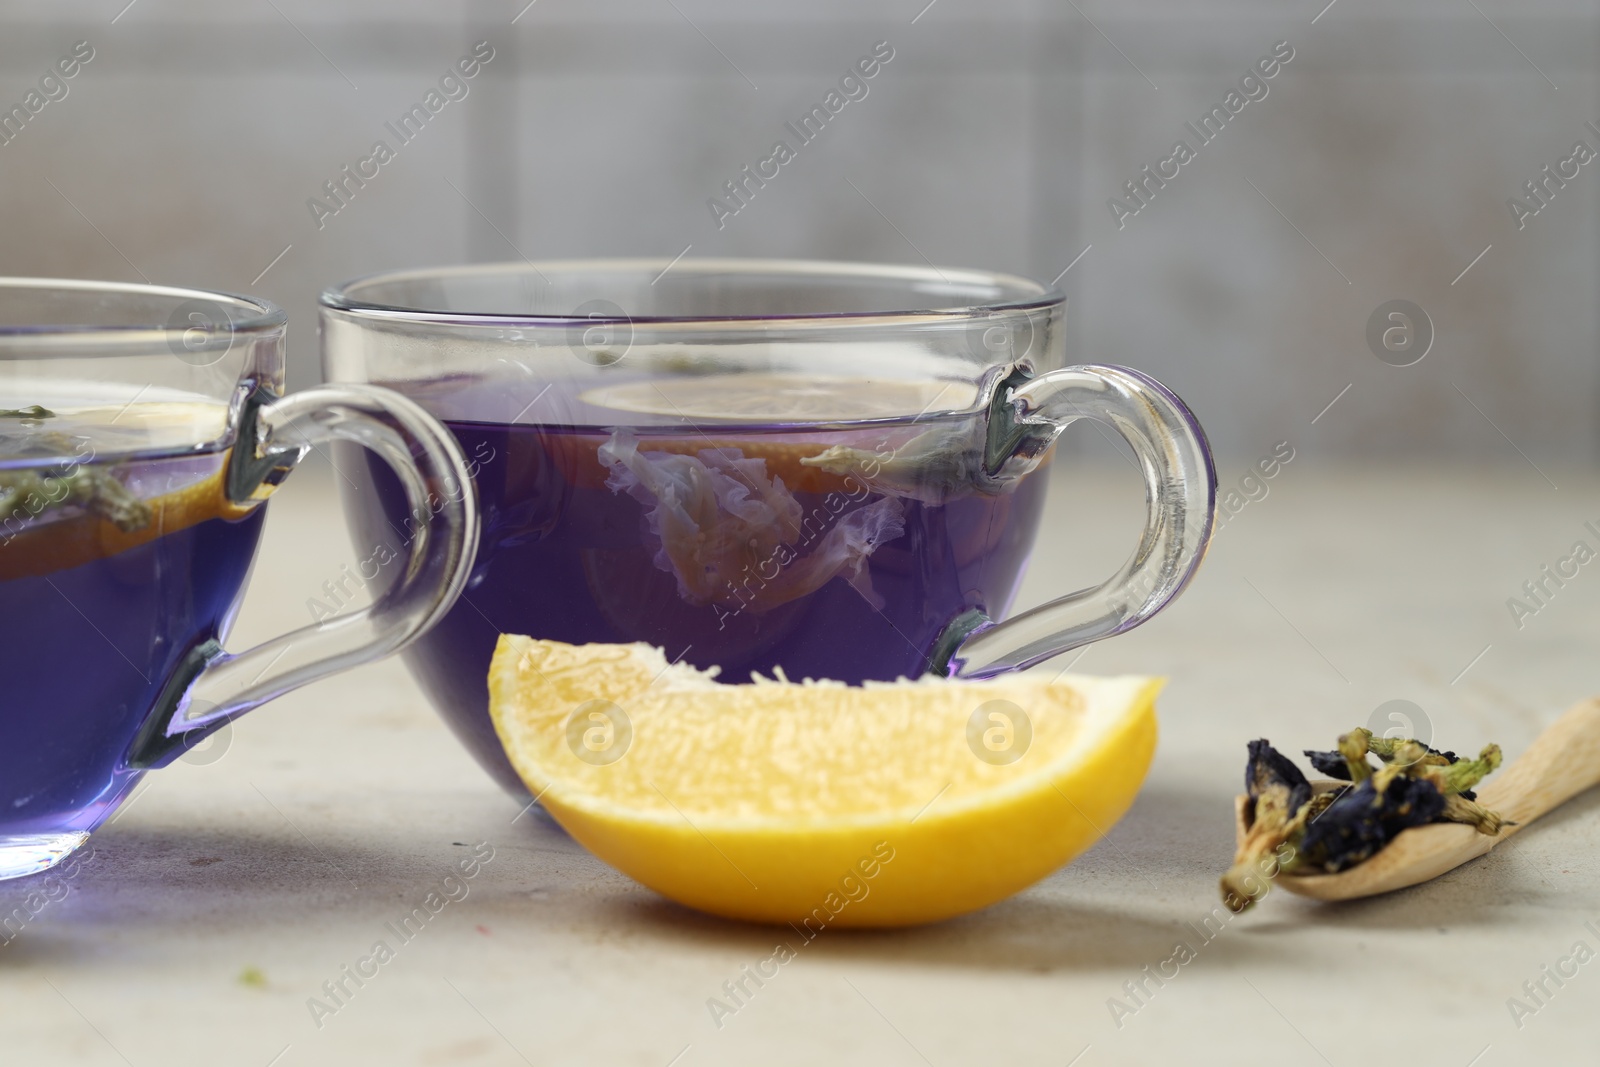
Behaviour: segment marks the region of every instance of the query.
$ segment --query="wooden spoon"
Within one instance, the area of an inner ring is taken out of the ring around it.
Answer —
[[[1477,792],[1479,803],[1510,821],[1493,837],[1462,823],[1437,823],[1405,830],[1380,851],[1362,863],[1336,874],[1283,875],[1273,881],[1291,892],[1323,901],[1349,900],[1392,891],[1425,882],[1492,850],[1495,846],[1572,797],[1600,783],[1600,697],[1575,704],[1540,735],[1520,757],[1490,777]],[[1236,841],[1242,842],[1249,827],[1246,818],[1248,797],[1236,797]],[[1311,783],[1317,792],[1341,787],[1347,783],[1324,781]]]

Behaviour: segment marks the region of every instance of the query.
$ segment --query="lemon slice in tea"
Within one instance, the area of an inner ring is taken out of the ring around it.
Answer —
[[[789,491],[821,493],[855,490],[858,481],[808,462],[841,444],[888,456],[934,426],[965,426],[980,446],[983,439],[979,417],[970,411],[978,396],[975,383],[933,378],[850,378],[758,373],[700,375],[637,380],[589,389],[579,399],[597,409],[669,420],[683,431],[672,434],[641,434],[641,450],[693,455],[706,448],[736,449],[742,457],[765,460],[765,477],[778,478]],[[551,435],[547,445],[567,480],[579,485],[604,484],[607,467],[597,459],[596,449],[606,434],[589,435]],[[693,430],[681,426],[692,419]]]
[[[834,376],[769,373],[739,373],[652,378],[593,388],[580,397],[593,406],[617,411],[664,416],[677,420],[752,422],[757,423],[852,422],[869,419],[915,418],[968,409],[977,401],[976,383],[946,379],[874,377],[848,378]]]
[[[690,907],[737,919],[822,926],[896,926],[944,919],[992,904],[1036,882],[1092,845],[1129,807],[1148,769],[1156,741],[1154,699],[1163,682],[1152,678],[1024,674],[983,681],[928,679],[848,686],[835,682],[764,680],[728,685],[647,645],[572,645],[502,634],[488,675],[492,718],[513,766],[555,819],[591,852],[643,884]]]
[[[41,417],[27,417],[19,410],[0,420],[0,582],[45,575],[118,554],[212,518],[239,519],[251,512],[256,502],[233,503],[225,491],[226,452],[205,452],[195,445],[224,435],[229,410],[225,404],[184,398],[186,394],[149,388],[118,404],[98,402],[117,398],[109,386],[97,389],[97,383],[29,382],[19,395],[46,400]],[[98,476],[130,509],[121,523],[63,494],[75,478]],[[88,403],[75,403],[67,398],[76,392],[89,395]],[[152,453],[161,455],[159,462],[131,458]],[[153,398],[135,403],[146,392]]]

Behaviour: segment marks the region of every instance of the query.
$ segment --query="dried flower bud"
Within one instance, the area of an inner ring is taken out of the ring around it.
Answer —
[[[1497,835],[1503,826],[1510,825],[1498,814],[1461,795],[1446,796],[1446,806],[1442,816],[1444,820],[1472,825],[1481,833],[1491,836]]]
[[[1279,873],[1279,866],[1271,857],[1294,831],[1296,816],[1307,807],[1312,798],[1311,786],[1301,771],[1264,738],[1249,743],[1245,781],[1248,798],[1246,817],[1250,824],[1246,838],[1237,851],[1233,865],[1220,881],[1224,903],[1235,912],[1244,911],[1267,891],[1267,882],[1260,876],[1264,862],[1271,865],[1273,874]]]
[[[1440,788],[1447,793],[1463,793],[1475,786],[1485,777],[1501,766],[1502,754],[1498,745],[1491,744],[1483,747],[1477,760],[1456,760],[1438,772]]]
[[[36,421],[56,417],[54,412],[39,405],[35,404],[27,407],[15,409],[0,409],[0,418],[13,418],[30,421]]]
[[[1366,758],[1372,736],[1367,729],[1359,729],[1338,738],[1338,750],[1346,765],[1346,780],[1358,783],[1367,779],[1374,773]]]
[[[1358,732],[1367,734],[1369,739],[1369,750],[1387,763],[1395,758],[1397,751],[1408,745],[1419,745],[1424,755],[1423,762],[1433,765],[1447,765],[1456,761],[1457,757],[1453,752],[1436,750],[1424,742],[1414,739],[1381,737],[1361,728]]]
[[[1311,798],[1311,787],[1304,775],[1294,764],[1280,753],[1264,738],[1249,743],[1245,784],[1248,795],[1259,804],[1263,796],[1272,804],[1280,803],[1291,813]]]

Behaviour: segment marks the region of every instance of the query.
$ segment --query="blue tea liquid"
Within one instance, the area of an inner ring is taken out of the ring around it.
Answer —
[[[13,862],[26,862],[19,839],[45,840],[88,832],[106,818],[138,780],[125,763],[131,743],[179,660],[198,643],[223,636],[236,609],[260,534],[264,508],[231,518],[220,491],[226,448],[196,449],[183,441],[224,417],[215,405],[170,404],[131,407],[112,428],[107,409],[66,414],[29,424],[10,417],[0,422],[0,629],[0,877],[10,848]]]
[[[869,427],[837,429],[727,421],[686,430],[677,411],[618,417],[570,395],[544,395],[525,417],[579,416],[583,424],[495,419],[500,410],[513,415],[538,393],[466,388],[418,396],[457,435],[474,471],[483,525],[475,569],[461,601],[404,655],[410,669],[461,740],[506,787],[521,792],[488,717],[486,677],[495,642],[502,631],[575,643],[645,641],[697,667],[720,666],[723,680],[746,681],[752,672],[858,681],[919,675],[946,624],[970,607],[1001,617],[1014,599],[1044,501],[1047,473],[1039,468],[995,492],[976,491],[951,450],[983,433],[978,416],[886,419]],[[399,484],[383,465],[350,451],[344,455],[346,510],[359,550],[398,549],[411,529]],[[815,464],[833,448],[832,469]]]

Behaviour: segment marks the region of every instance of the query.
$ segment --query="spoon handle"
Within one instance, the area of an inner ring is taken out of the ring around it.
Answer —
[[[1600,783],[1600,698],[1592,698],[1574,705],[1536,738],[1526,751],[1496,775],[1479,791],[1479,803],[1515,823],[1498,836],[1503,839],[1579,793]]]

